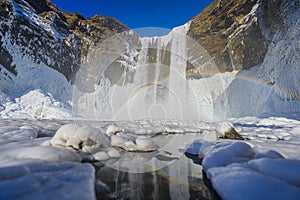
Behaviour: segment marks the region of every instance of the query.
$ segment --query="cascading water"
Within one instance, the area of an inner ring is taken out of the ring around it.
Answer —
[[[213,115],[213,102],[210,86],[206,79],[201,77],[194,80],[188,78],[187,74],[188,62],[198,74],[197,69],[201,69],[204,74],[210,71],[217,71],[216,68],[206,52],[202,47],[197,48],[199,44],[187,37],[188,25],[184,25],[173,29],[168,35],[162,36],[140,38],[132,31],[114,37],[105,42],[99,49],[94,51],[87,59],[88,63],[77,75],[84,77],[77,78],[79,86],[75,89],[75,113],[90,119],[130,120],[156,118],[157,119],[203,120],[210,120]],[[220,77],[211,78],[211,82],[218,82],[219,85],[214,93],[215,94],[222,90],[222,81],[218,81]],[[86,92],[82,91],[83,85],[82,81],[87,82],[87,80],[93,80],[86,84],[91,88],[91,91]]]

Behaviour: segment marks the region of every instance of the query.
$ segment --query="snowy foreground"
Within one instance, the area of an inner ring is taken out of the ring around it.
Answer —
[[[230,119],[234,127],[246,140],[240,141],[217,139],[229,125],[228,123],[211,123],[169,120],[164,121],[152,120],[129,122],[94,122],[72,121],[6,119],[0,120],[0,199],[51,199],[60,197],[62,199],[95,199],[95,170],[91,162],[100,161],[118,170],[143,173],[148,166],[152,164],[148,171],[159,169],[172,164],[172,159],[182,156],[183,152],[203,157],[202,166],[217,193],[224,199],[296,199],[300,197],[300,121],[278,118],[259,119],[255,118]],[[139,152],[139,156],[131,159],[124,159],[126,151]],[[143,156],[147,152],[153,152],[150,157]]]

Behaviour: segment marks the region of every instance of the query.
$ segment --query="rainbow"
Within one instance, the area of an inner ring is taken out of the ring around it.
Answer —
[[[264,87],[272,90],[275,91],[280,94],[284,94],[286,97],[284,98],[295,100],[300,102],[300,95],[286,88],[280,87],[279,85],[265,82],[262,80],[255,77],[244,74],[239,73],[235,76],[234,80],[238,80],[250,83],[255,85],[258,87]],[[151,90],[158,85],[164,84],[170,80],[170,76],[166,76],[159,80],[158,81],[145,84],[141,87],[140,87],[136,90],[120,105],[118,107],[113,113],[111,119],[112,120],[116,120],[116,118],[121,111],[136,98],[140,95],[146,92]],[[187,73],[187,75],[192,75],[201,77],[205,78],[217,74],[216,70],[207,71],[209,70],[205,71],[206,72]],[[119,80],[120,82],[122,78],[124,78],[124,74]]]

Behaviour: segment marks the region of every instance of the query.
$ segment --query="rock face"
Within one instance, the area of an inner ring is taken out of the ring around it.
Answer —
[[[272,30],[268,36],[264,31],[266,29],[272,29],[276,26],[280,26],[282,21],[278,15],[278,8],[282,1],[252,0],[217,0],[213,3],[197,16],[191,20],[191,25],[188,35],[200,43],[215,60],[220,72],[236,70],[247,69],[262,63],[269,47],[272,37]]]
[[[238,72],[235,79],[224,92],[215,102],[216,107],[220,106],[226,109],[226,113],[227,117],[257,116],[261,117],[272,116],[284,116],[290,118],[295,118],[299,119],[299,113],[300,107],[299,103],[300,95],[300,49],[299,45],[300,37],[300,2],[296,0],[270,1],[263,0],[258,2],[257,13],[257,22],[268,45],[267,51],[260,64],[252,63],[252,68],[248,70],[242,70]],[[229,37],[229,42],[232,40]]]
[[[2,0],[0,3],[0,55],[0,83],[1,81],[0,91],[14,94],[21,93],[30,89],[42,89],[46,92],[59,96],[63,93],[67,93],[68,82],[72,83],[74,75],[77,71],[88,53],[96,45],[105,39],[117,33],[127,30],[129,28],[114,19],[98,16],[88,19],[77,13],[69,14],[59,9],[48,0],[42,0],[38,1],[32,0]],[[54,92],[52,88],[57,88]],[[53,79],[57,81],[54,83]]]

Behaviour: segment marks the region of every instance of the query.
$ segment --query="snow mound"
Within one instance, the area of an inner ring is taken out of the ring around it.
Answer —
[[[128,151],[140,151],[144,152],[153,151],[157,150],[157,145],[148,137],[143,136],[131,137],[123,133],[116,133],[122,130],[114,125],[110,125],[107,129],[107,135],[100,130],[87,125],[81,125],[72,123],[70,124],[66,124],[59,128],[54,136],[50,141],[53,146],[62,147],[67,149],[69,148],[81,151],[85,153],[92,154],[96,160],[107,160],[110,158],[115,158],[120,157],[120,153],[115,150],[109,149],[109,146],[120,147]]]
[[[253,158],[255,154],[250,145],[244,142],[235,142],[231,144],[222,144],[218,145],[208,154],[207,154],[203,160],[202,165],[204,170],[206,171],[207,169],[217,167],[224,166],[228,165],[232,163],[238,163],[247,161]]]
[[[92,154],[96,160],[105,160],[102,155],[106,154],[107,160],[109,157],[104,151],[105,146],[107,146],[109,141],[106,135],[97,130],[85,125],[78,125],[71,123],[62,126],[58,129],[53,137],[50,141],[51,145],[59,147],[81,151],[85,153]]]
[[[106,134],[115,134],[121,132],[123,132],[123,130],[115,125],[111,125],[107,127]]]
[[[273,149],[269,149],[268,144],[266,145],[250,141],[249,143],[243,142],[233,142],[221,143],[214,146],[210,152],[206,154],[202,162],[202,166],[208,177],[211,181],[214,188],[218,193],[222,199],[297,199],[300,194],[300,190],[299,186],[300,182],[299,170],[300,166],[300,160],[296,159],[285,159],[276,149],[280,150],[285,147],[285,143],[281,144],[279,149],[278,146],[270,144]],[[293,151],[299,151],[299,145],[297,142],[294,147]]]
[[[52,119],[50,118],[60,119],[71,118],[72,114],[70,108],[65,104],[59,101],[56,101],[51,94],[44,94],[41,90],[37,89],[36,90],[32,90],[22,96],[18,98],[15,98],[14,102],[10,101],[2,105],[2,112],[0,108],[0,118],[25,118]]]
[[[131,140],[127,138],[116,135],[112,135],[114,136],[111,136],[111,142],[112,146],[120,147],[128,151],[142,151],[146,152],[150,151],[154,151],[158,149],[158,146],[149,138],[141,136],[137,137],[135,140]]]
[[[94,182],[94,169],[91,164],[71,163],[54,163],[43,163],[31,164],[0,168],[0,189],[1,187],[0,199],[46,199],[63,199],[67,200],[80,199],[95,199]]]
[[[275,178],[253,170],[242,164],[232,164],[225,167],[217,167],[209,169],[207,173],[211,180],[214,188],[218,193],[222,199],[229,199],[234,200],[243,199],[247,200],[258,199],[295,199],[299,198],[300,194],[300,188],[297,187],[279,179]],[[286,169],[281,169],[285,172],[289,170],[288,165]],[[298,173],[298,169],[297,171],[293,171],[295,175]]]
[[[296,172],[298,172],[300,168],[300,160],[295,160],[275,159],[270,159],[264,158],[266,159],[256,159],[251,161],[247,163],[250,168],[261,173],[266,175],[269,176],[280,179],[290,184],[300,187],[300,174]]]

